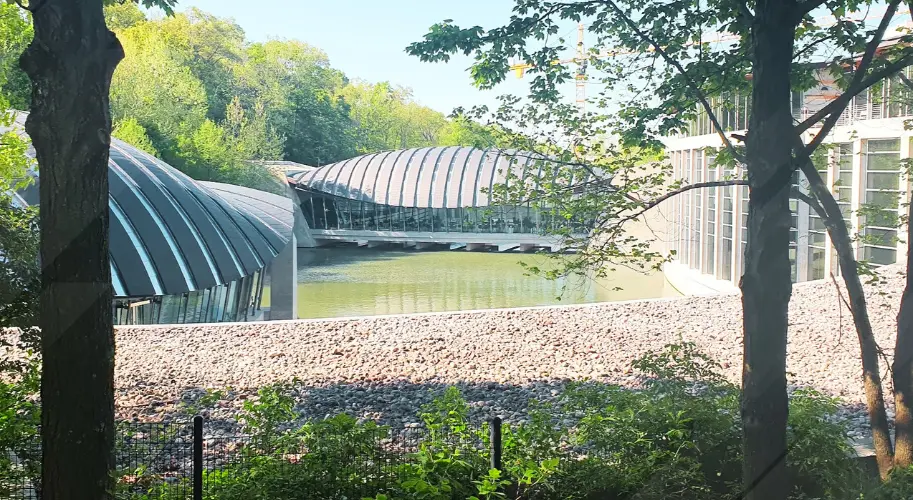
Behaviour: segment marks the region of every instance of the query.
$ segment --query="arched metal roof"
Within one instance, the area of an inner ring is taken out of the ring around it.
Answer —
[[[263,236],[280,249],[287,242],[294,228],[294,206],[292,200],[286,197],[263,191],[235,185],[213,182],[200,181],[199,183],[213,191],[230,203],[250,220],[258,222],[270,230],[262,232]],[[257,226],[259,230],[262,226]]]
[[[290,239],[291,229],[270,225],[255,214],[248,201],[224,197],[154,157],[112,137],[109,162],[110,258],[115,297],[132,297],[179,294],[229,283],[256,272],[269,263]],[[31,204],[37,203],[37,173],[36,182],[19,193],[19,200]],[[19,115],[16,128],[21,131],[25,116]]]
[[[489,194],[494,186],[505,183],[508,171],[520,179],[539,179],[539,173],[531,170],[541,168],[541,162],[535,160],[540,156],[514,150],[480,149],[469,147],[435,147],[391,151],[361,156],[321,167],[313,170],[290,175],[290,180],[301,188],[350,199],[395,206],[426,208],[456,208],[489,206]]]

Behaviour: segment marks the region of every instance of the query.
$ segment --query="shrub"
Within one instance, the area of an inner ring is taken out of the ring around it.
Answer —
[[[240,418],[261,454],[267,448],[280,452],[255,457],[227,472],[209,473],[208,498],[228,499],[253,498],[289,499],[308,498],[355,498],[366,492],[372,500],[529,499],[667,499],[698,500],[736,497],[740,489],[740,452],[739,390],[720,375],[716,364],[690,344],[676,344],[638,359],[633,365],[647,377],[644,389],[636,391],[595,383],[571,383],[553,404],[531,402],[530,421],[516,426],[506,422],[502,429],[502,470],[490,470],[488,424],[470,425],[468,405],[456,388],[449,388],[419,413],[424,426],[417,446],[404,460],[384,447],[391,430],[344,415],[294,428],[290,424],[294,416],[291,399],[282,395],[281,387],[263,388],[257,401],[247,402]],[[836,421],[836,401],[809,389],[793,393],[789,426],[789,467],[795,483],[793,498],[857,498],[863,474],[852,458],[844,425]],[[401,462],[396,467],[383,467],[388,460]],[[294,449],[301,453],[289,459]]]
[[[887,481],[876,488],[869,494],[859,497],[868,500],[909,500],[913,495],[913,467],[903,469],[895,470],[891,473]]]

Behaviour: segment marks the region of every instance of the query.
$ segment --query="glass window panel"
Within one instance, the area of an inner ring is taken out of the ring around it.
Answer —
[[[893,139],[869,140],[867,142],[867,152],[892,152],[899,151],[900,144],[899,139]]]
[[[867,162],[866,167],[868,171],[896,171],[898,168],[898,163],[899,159],[896,154],[878,153],[879,154],[870,153],[867,157]]]
[[[882,265],[889,265],[896,262],[896,249],[887,249],[869,246],[865,246],[863,254],[863,259],[871,264]]]
[[[162,297],[162,301],[161,310],[159,318],[159,322],[163,324],[176,323],[178,319],[182,302],[182,296],[168,295]]]
[[[899,193],[888,191],[866,191],[866,203],[889,209],[896,209],[899,202]]]
[[[893,189],[895,190],[899,188],[900,174],[895,172],[868,172],[866,176],[866,184],[868,189]]]
[[[808,279],[811,280],[819,280],[825,278],[825,250],[821,248],[810,247],[808,253],[809,268]]]
[[[870,227],[892,228],[897,225],[899,218],[898,213],[891,211],[880,211],[868,214],[865,218],[864,225]]]
[[[897,231],[890,229],[881,229],[868,227],[864,232],[869,244],[879,246],[883,246],[894,247],[897,242]]]

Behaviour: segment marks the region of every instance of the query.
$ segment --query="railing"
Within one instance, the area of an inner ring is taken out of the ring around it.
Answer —
[[[119,423],[115,445],[116,471],[116,498],[135,500],[202,500],[207,489],[215,481],[224,481],[227,475],[244,473],[246,467],[258,457],[278,458],[289,463],[296,463],[315,450],[300,449],[300,444],[282,449],[264,449],[253,435],[227,434],[204,428],[204,419],[198,415],[188,422]],[[325,469],[340,476],[322,478],[323,482],[340,484],[347,498],[373,497],[378,482],[396,483],[402,467],[427,437],[427,430],[415,426],[392,430],[376,426],[367,432],[374,433],[366,439],[374,444],[369,447],[348,447],[343,445],[333,449],[346,450],[342,455],[333,457],[333,461],[359,477],[377,479],[373,484],[355,484],[332,466]],[[0,478],[0,500],[41,500],[40,445],[36,444],[16,453],[0,450],[0,461],[6,458],[12,461],[14,474]],[[501,469],[501,420],[496,418],[488,422],[488,442],[484,444],[479,432],[469,433],[474,437],[467,441],[465,435],[447,434],[441,439],[444,443],[486,451],[491,468]],[[330,447],[335,436],[324,436]]]

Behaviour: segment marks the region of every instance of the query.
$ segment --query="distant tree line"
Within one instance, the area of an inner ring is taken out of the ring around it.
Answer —
[[[272,40],[261,43],[247,42],[243,29],[234,22],[194,9],[161,19],[149,19],[135,3],[112,3],[105,8],[106,22],[123,44],[126,57],[114,73],[110,95],[114,136],[159,157],[194,178],[265,188],[273,182],[266,170],[255,166],[255,160],[286,160],[317,166],[372,152],[413,147],[459,145],[490,147],[498,143],[497,129],[480,124],[458,114],[450,117],[417,103],[408,88],[384,82],[376,84],[349,78],[341,71],[332,67],[326,54],[318,48],[296,40]],[[8,3],[0,6],[0,90],[11,109],[27,110],[30,102],[28,79],[19,68],[18,59],[33,35],[28,12]]]

